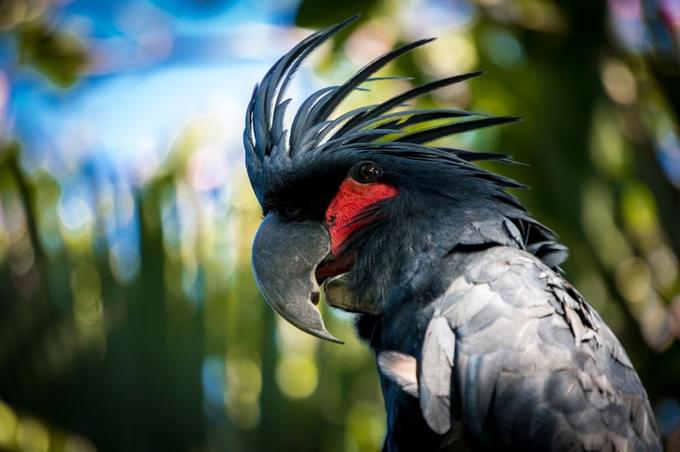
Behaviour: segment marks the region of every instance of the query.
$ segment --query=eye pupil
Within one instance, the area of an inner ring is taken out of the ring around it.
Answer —
[[[360,164],[354,173],[354,178],[358,181],[364,183],[372,182],[376,180],[380,177],[381,173],[381,168],[372,162],[367,162]]]

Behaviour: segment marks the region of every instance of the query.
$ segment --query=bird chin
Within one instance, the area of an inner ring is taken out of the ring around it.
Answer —
[[[327,279],[322,286],[325,295],[325,299],[328,304],[336,308],[351,312],[375,314],[379,313],[376,309],[375,305],[367,300],[356,296],[350,286],[351,272],[346,272]]]

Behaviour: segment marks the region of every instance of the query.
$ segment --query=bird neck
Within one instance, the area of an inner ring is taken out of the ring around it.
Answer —
[[[360,314],[356,324],[359,336],[373,345],[380,334],[376,334],[383,321],[411,323],[417,329],[414,316],[422,312],[426,313],[429,305],[444,293],[453,279],[463,271],[461,264],[466,256],[493,246],[518,246],[503,226],[504,215],[490,211],[477,211],[478,217],[473,220],[465,220],[468,209],[458,209],[447,214],[440,212],[404,220],[387,232],[384,242],[378,242],[375,250],[369,250],[369,259],[358,263],[360,267],[357,272],[356,292],[372,297],[379,314]]]

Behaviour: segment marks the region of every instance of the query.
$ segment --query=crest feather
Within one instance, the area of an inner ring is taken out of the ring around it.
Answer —
[[[372,77],[373,74],[400,56],[433,40],[423,39],[399,47],[373,60],[341,85],[322,88],[305,99],[295,114],[289,131],[283,130],[284,113],[291,99],[284,99],[285,91],[294,73],[309,54],[339,31],[359,17],[354,16],[338,24],[312,34],[299,43],[272,66],[255,89],[247,109],[244,134],[244,141],[248,173],[259,200],[262,202],[267,167],[282,168],[292,159],[309,152],[336,150],[363,143],[373,143],[395,132],[399,137],[391,141],[422,144],[440,137],[516,120],[513,118],[497,118],[461,110],[445,109],[428,110],[406,109],[396,112],[391,110],[404,106],[405,102],[437,89],[476,77],[482,72],[467,73],[425,83],[377,104],[353,109],[334,119],[329,118],[338,105],[352,92],[361,88],[362,83],[383,80],[403,79],[403,77]],[[468,155],[458,156],[456,150],[437,151],[433,148],[424,148],[419,151],[450,155],[453,160],[461,162],[475,160]],[[452,124],[427,126],[430,121],[462,118],[472,116],[484,117]],[[406,135],[406,128],[417,124],[425,124],[426,129]],[[390,151],[391,146],[381,146],[380,151]],[[479,159],[493,158],[490,153]],[[507,155],[498,158],[507,160]]]

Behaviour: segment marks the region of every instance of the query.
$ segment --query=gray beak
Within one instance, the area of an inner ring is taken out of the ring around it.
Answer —
[[[315,272],[318,265],[330,253],[330,239],[328,231],[322,224],[310,221],[291,223],[284,222],[276,215],[271,213],[266,216],[257,232],[253,245],[252,258],[253,269],[258,288],[269,305],[286,320],[298,328],[317,337],[338,343],[344,343],[327,331],[322,318],[315,305],[319,301],[320,290],[315,277]]]

